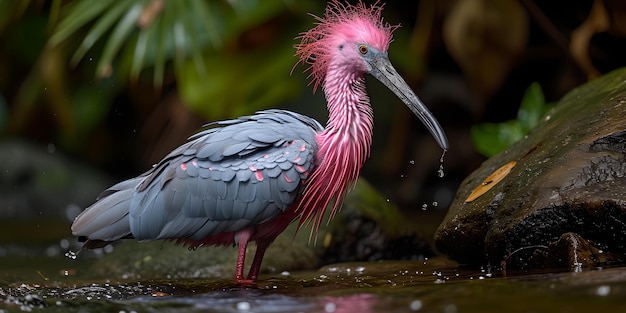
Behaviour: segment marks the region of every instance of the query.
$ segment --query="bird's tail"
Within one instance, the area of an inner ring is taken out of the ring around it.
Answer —
[[[137,177],[119,183],[107,189],[98,197],[96,202],[86,209],[76,217],[71,227],[72,233],[79,237],[79,241],[85,241],[83,248],[91,249],[103,247],[112,242],[121,239],[128,238],[132,238],[129,221],[130,204],[137,185],[145,178],[143,177]]]

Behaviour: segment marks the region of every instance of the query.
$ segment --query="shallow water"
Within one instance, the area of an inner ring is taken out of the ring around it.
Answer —
[[[569,269],[554,269],[538,271],[507,272],[460,268],[453,262],[440,258],[417,261],[393,261],[337,264],[324,267],[316,271],[269,274],[263,275],[256,286],[240,286],[233,284],[229,278],[217,279],[171,279],[148,278],[137,280],[91,277],[87,266],[91,260],[73,261],[62,256],[46,257],[22,257],[0,260],[0,312],[36,311],[65,312],[356,312],[360,313],[375,312],[581,312],[592,310],[607,312],[626,312],[626,267],[598,268],[573,271]]]

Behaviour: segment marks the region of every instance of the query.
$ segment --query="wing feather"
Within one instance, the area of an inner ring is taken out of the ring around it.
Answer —
[[[103,193],[95,204],[77,219],[73,228],[74,233],[93,241],[113,241],[131,235],[140,240],[192,238],[198,240],[225,232],[234,232],[250,226],[266,222],[288,209],[300,192],[304,181],[315,166],[313,162],[317,147],[314,135],[322,129],[318,122],[293,112],[278,110],[268,110],[242,118],[208,124],[207,128],[190,137],[189,141],[171,152],[150,170],[131,181],[115,185],[119,190],[111,188]]]

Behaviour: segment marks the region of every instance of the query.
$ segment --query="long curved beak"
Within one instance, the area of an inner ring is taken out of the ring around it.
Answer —
[[[386,54],[379,53],[367,62],[372,67],[369,73],[381,82],[399,97],[420,120],[430,132],[442,149],[447,150],[449,146],[447,138],[441,126],[429,110],[420,100],[404,80],[397,72],[389,60]]]

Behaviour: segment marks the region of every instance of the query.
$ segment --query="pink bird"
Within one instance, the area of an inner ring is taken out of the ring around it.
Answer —
[[[325,211],[330,204],[332,218],[341,206],[346,193],[354,184],[369,154],[372,140],[373,114],[365,88],[364,74],[371,74],[398,96],[424,124],[445,151],[449,146],[442,128],[390,63],[387,52],[395,27],[384,22],[381,16],[382,5],[367,6],[361,2],[355,5],[343,4],[334,0],[328,4],[324,17],[318,17],[316,26],[298,37],[302,42],[296,46],[300,62],[307,64],[314,89],[321,85],[328,103],[329,117],[326,127],[303,115],[283,110],[268,110],[236,119],[212,123],[169,154],[144,174],[117,184],[104,191],[95,202],[77,217],[72,226],[72,232],[85,242],[84,248],[98,248],[120,239],[154,240],[167,239],[193,247],[212,245],[238,245],[239,249],[234,281],[238,283],[256,282],[266,249],[292,221],[299,219],[300,226],[312,220],[313,230],[317,231]],[[247,244],[255,240],[257,250],[246,278],[244,271]]]

